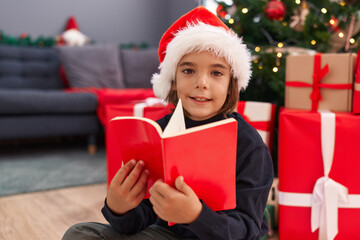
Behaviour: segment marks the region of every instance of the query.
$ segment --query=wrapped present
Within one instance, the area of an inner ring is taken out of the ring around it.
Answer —
[[[360,48],[359,50],[356,61],[354,73],[355,75],[354,87],[353,102],[353,113],[356,114],[360,114],[360,64],[359,66],[360,60]]]
[[[270,190],[268,197],[267,205],[272,206],[273,206],[274,210],[273,219],[274,220],[272,225],[273,227],[277,227],[278,225],[278,189],[278,185],[279,181],[278,178],[274,178],[273,183]]]
[[[269,147],[270,151],[272,150],[272,145],[274,134],[275,112],[276,109],[275,104],[264,102],[242,101],[238,102],[237,110],[249,124],[253,126],[258,132],[261,136],[266,145]]]
[[[328,110],[340,112],[352,112],[353,78],[353,71],[355,63],[356,55],[351,53],[337,54],[333,53],[321,54],[319,53],[314,55],[291,55],[287,57],[286,62],[285,102],[285,107],[289,109],[299,109],[316,111],[317,110]]]
[[[152,89],[143,89],[139,88],[135,89],[122,89],[100,88],[89,87],[87,88],[69,88],[64,91],[72,93],[85,92],[96,94],[98,99],[97,115],[100,122],[106,127],[106,109],[111,109],[115,106],[121,104],[133,104],[142,102],[148,98],[155,98],[154,94]]]
[[[115,117],[120,116],[132,116],[143,117],[148,118],[153,120],[157,120],[161,118],[167,114],[171,113],[172,106],[164,103],[160,99],[156,98],[146,98],[146,99],[135,104],[105,104],[105,114],[106,118],[105,122],[106,152],[107,158],[108,180],[108,185],[116,173],[121,166],[122,163],[117,159],[120,155],[118,152],[118,148],[112,143],[116,142],[113,139],[114,137],[112,132],[108,130],[107,126],[110,120]]]
[[[359,238],[360,220],[360,154],[359,150],[360,142],[360,117],[352,114],[342,113],[298,111],[285,109],[280,113],[279,124],[279,210],[279,239],[291,240],[315,239],[342,240]]]
[[[106,119],[107,124],[111,118],[118,116],[130,116],[143,117],[148,118],[153,120],[157,120],[161,118],[167,114],[171,113],[171,106],[161,100],[162,99],[150,97],[135,103],[113,104],[106,104],[105,109],[105,113],[107,120]]]

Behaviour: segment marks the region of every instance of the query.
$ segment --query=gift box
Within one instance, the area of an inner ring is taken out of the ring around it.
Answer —
[[[360,76],[355,83],[354,86],[354,92],[353,109],[353,113],[356,114],[360,114]]]
[[[358,53],[356,61],[354,73],[355,75],[354,89],[353,100],[353,113],[356,114],[360,114],[360,64],[359,66],[360,61],[360,57],[359,52],[360,54],[360,48]]]
[[[237,107],[237,112],[240,113],[247,122],[256,129],[271,152],[272,152],[272,146],[274,134],[275,112],[276,108],[275,104],[264,102],[243,101],[239,101]]]
[[[148,118],[153,120],[157,120],[163,117],[167,114],[171,113],[172,105],[168,105],[168,104],[157,98],[146,98],[145,100],[137,101],[136,103],[114,104],[106,104],[105,108],[106,122],[107,123],[113,118],[119,116],[130,116],[143,117]]]
[[[118,149],[114,144],[115,143],[114,138],[115,137],[111,131],[109,131],[107,126],[110,120],[115,117],[120,116],[132,116],[143,117],[148,118],[153,120],[157,120],[161,118],[167,114],[171,113],[172,106],[164,103],[160,99],[154,98],[147,98],[146,100],[139,102],[135,104],[107,104],[105,107],[106,122],[105,126],[106,148],[107,163],[108,179],[108,185],[116,173],[121,166],[122,162],[118,160],[118,156],[120,156]]]
[[[278,226],[278,207],[279,209],[278,200],[278,185],[279,181],[278,178],[274,178],[273,183],[270,189],[268,197],[267,206],[272,206],[273,208],[273,218],[272,227],[274,228]]]
[[[106,110],[107,106],[114,106],[120,104],[133,104],[145,101],[145,99],[151,98],[155,98],[154,94],[152,89],[143,89],[139,88],[135,89],[115,89],[103,88],[99,89],[99,88],[90,87],[88,88],[72,88],[64,90],[71,93],[73,92],[77,93],[81,92],[92,93],[96,95],[98,99],[97,115],[100,123],[106,126]]]
[[[314,55],[291,55],[286,58],[285,97],[285,108],[292,109],[299,109],[316,111],[317,110],[328,110],[340,112],[352,112],[353,78],[353,71],[357,54],[348,53],[340,54],[330,54],[332,53],[322,54],[319,53]]]
[[[338,240],[359,239],[360,221],[360,160],[360,117],[347,113],[337,113],[325,112],[320,113],[305,111],[284,109],[279,115],[279,156],[278,160],[279,190],[279,239],[289,240],[320,239],[334,239]]]
[[[264,213],[265,216],[267,221],[269,230],[267,234],[261,238],[261,240],[265,240],[269,238],[274,236],[275,232],[274,225],[274,221],[275,209],[273,205],[266,205],[266,207]]]

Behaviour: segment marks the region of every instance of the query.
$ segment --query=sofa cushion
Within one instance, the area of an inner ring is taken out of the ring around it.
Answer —
[[[121,61],[124,74],[124,79],[126,88],[152,88],[151,79],[152,75],[158,71],[159,62],[158,58],[157,49],[152,48],[150,49],[133,50],[125,49],[121,49]]]
[[[68,115],[64,114],[62,115],[28,115],[20,117],[14,116],[4,116],[0,118],[0,140],[4,140],[25,138],[36,138],[60,136],[69,136],[91,134],[96,134],[99,130],[99,123],[95,114],[80,114]]]
[[[123,76],[120,67],[119,50],[116,45],[109,44],[99,45],[90,45],[78,47],[58,47],[57,49],[59,52],[61,61],[64,67],[66,76],[68,80],[70,87],[85,87],[108,88],[124,88]]]
[[[59,60],[57,52],[51,48],[25,47],[12,46],[4,45],[0,45],[0,88],[34,89],[59,89],[64,87],[64,86],[59,77]]]
[[[13,115],[28,114],[32,115],[37,114],[70,114],[93,113],[95,114],[97,106],[97,99],[96,95],[89,93],[68,93],[56,90],[22,90],[0,89],[0,115]]]

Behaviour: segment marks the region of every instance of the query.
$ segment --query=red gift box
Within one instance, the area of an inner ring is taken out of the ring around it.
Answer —
[[[237,110],[249,124],[255,128],[258,132],[269,149],[272,150],[272,145],[274,133],[275,113],[276,108],[274,104],[264,102],[242,101],[238,102]]]
[[[148,98],[139,102],[135,103],[113,104],[106,104],[105,108],[106,122],[105,126],[113,118],[117,116],[132,116],[143,117],[148,118],[153,120],[157,120],[163,117],[167,114],[171,113],[171,105],[163,103],[160,99],[154,98]]]
[[[359,66],[360,60],[360,48],[358,53],[356,61],[354,74],[355,74],[354,88],[353,101],[353,107],[352,112],[355,114],[360,114],[360,64]]]
[[[279,223],[279,239],[291,240],[316,239],[360,239],[360,218],[360,154],[359,150],[360,142],[360,117],[345,113],[320,113],[286,109],[280,113],[279,124]]]
[[[97,115],[100,122],[106,127],[106,110],[109,105],[128,104],[132,104],[141,102],[148,98],[153,98],[154,94],[152,89],[140,89],[142,88],[134,89],[118,89],[100,88],[96,88],[91,87],[87,88],[74,88],[66,89],[65,91],[70,93],[77,92],[81,92],[92,93],[96,95],[98,99]]]
[[[135,104],[109,104],[105,105],[105,114],[106,118],[105,122],[106,150],[107,159],[108,179],[108,185],[116,173],[121,166],[122,162],[117,159],[120,155],[117,146],[113,145],[115,141],[113,140],[114,136],[112,132],[108,130],[107,126],[110,120],[115,117],[120,116],[132,116],[143,117],[148,118],[153,120],[157,120],[161,118],[167,114],[171,113],[171,105],[164,104],[158,99],[153,98],[149,98],[145,100]]]
[[[360,114],[360,76],[356,81],[354,85],[354,89],[353,104],[353,113],[356,114]]]

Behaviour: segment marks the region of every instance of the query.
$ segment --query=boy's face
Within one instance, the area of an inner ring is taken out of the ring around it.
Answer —
[[[218,57],[208,51],[201,52],[193,52],[183,56],[177,65],[176,76],[176,82],[175,87],[177,92],[178,98],[182,100],[182,104],[184,108],[188,113],[188,117],[193,120],[198,121],[209,119],[217,114],[223,105],[226,99],[231,75],[231,71],[230,66],[223,57]]]

